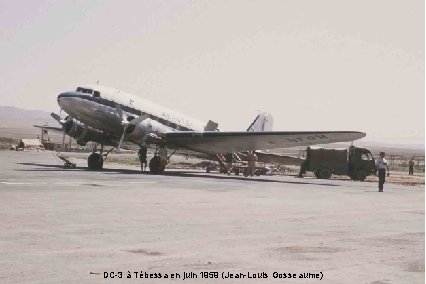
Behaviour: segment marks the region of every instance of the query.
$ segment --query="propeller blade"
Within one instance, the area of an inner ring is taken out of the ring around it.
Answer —
[[[117,113],[119,116],[121,120],[121,123],[124,125],[128,123],[127,121],[127,117],[125,113],[122,109],[120,105],[118,104],[116,104],[116,109]]]
[[[61,120],[61,119],[59,115],[52,112],[51,114],[50,114],[53,119],[55,119],[59,124]]]
[[[62,143],[62,149],[64,152],[65,148],[65,136],[66,132],[65,134],[65,129],[63,126],[63,130]]]
[[[145,114],[136,118],[129,122],[131,123],[129,124],[136,125],[148,118],[149,118],[149,115],[147,114]]]
[[[52,112],[51,114],[50,114],[52,118],[56,120],[59,124],[63,125],[66,121],[67,120],[61,119],[60,115],[56,114]]]
[[[127,126],[125,126],[123,132],[123,134],[122,135],[119,143],[116,150],[117,152],[121,150],[119,149],[121,149],[125,134],[126,134]]]

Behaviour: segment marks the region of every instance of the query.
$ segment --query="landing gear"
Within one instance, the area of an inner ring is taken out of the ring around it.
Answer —
[[[158,156],[155,156],[150,160],[149,165],[150,173],[153,174],[157,175],[159,174],[163,174],[166,165],[162,163],[160,156],[156,155]]]
[[[161,146],[157,146],[154,156],[150,161],[149,164],[150,173],[158,175],[159,174],[163,174],[169,158],[167,155],[167,147],[164,145],[159,145]]]
[[[92,153],[92,154],[89,155],[88,160],[88,166],[89,170],[102,170],[104,161],[107,157],[108,155],[115,147],[112,148],[104,154],[103,151],[103,146],[102,144],[99,150],[99,153],[97,153],[97,145],[96,143]]]

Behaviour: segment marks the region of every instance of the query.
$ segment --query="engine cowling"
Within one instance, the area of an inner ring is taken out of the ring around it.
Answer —
[[[127,132],[127,137],[133,142],[137,144],[144,142],[146,138],[147,140],[147,135],[151,133],[155,134],[162,133],[169,131],[172,131],[172,129],[154,120],[148,118],[148,119],[145,120],[138,124],[128,128],[126,132]]]
[[[66,134],[70,136],[75,139],[79,145],[84,146],[90,141],[96,142],[101,144],[115,146],[116,142],[108,135],[79,121],[76,119],[68,117],[65,122],[63,126]]]

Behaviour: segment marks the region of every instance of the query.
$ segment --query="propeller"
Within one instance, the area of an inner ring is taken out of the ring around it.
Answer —
[[[64,149],[65,145],[65,125],[67,121],[67,119],[61,119],[60,115],[56,114],[52,112],[51,114],[50,114],[52,118],[56,120],[62,127],[63,131],[62,140],[62,149]],[[61,114],[62,110],[62,108],[60,112]]]
[[[124,128],[123,127],[123,132],[116,150],[117,152],[120,151],[121,148],[123,143],[124,137],[126,133],[127,128],[131,125],[135,125],[134,126],[140,123],[144,120],[150,117],[149,116],[148,114],[145,114],[134,119],[129,121],[128,118],[128,117],[124,111],[122,110],[121,106],[117,104],[116,107],[117,114],[118,114],[121,120],[121,124]]]

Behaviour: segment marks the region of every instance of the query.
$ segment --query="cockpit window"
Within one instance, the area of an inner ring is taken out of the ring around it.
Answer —
[[[76,92],[84,92],[82,90],[84,89],[80,87],[77,87]]]
[[[94,91],[93,96],[94,97],[98,97],[99,99],[100,95],[100,92],[98,91]]]

